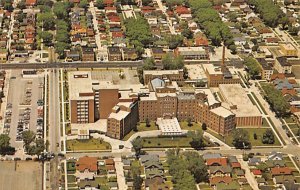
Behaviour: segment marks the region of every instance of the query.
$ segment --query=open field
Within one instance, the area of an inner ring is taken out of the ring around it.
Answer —
[[[28,161],[27,162],[23,161],[19,161],[15,163],[14,161],[7,161],[5,162],[0,162],[0,190],[41,190],[42,188],[42,167],[41,163]]]

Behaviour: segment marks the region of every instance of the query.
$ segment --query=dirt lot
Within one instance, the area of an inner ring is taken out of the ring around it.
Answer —
[[[41,190],[42,188],[42,167],[41,163],[28,161],[18,161],[15,165],[15,161],[6,161],[4,162],[0,162],[0,190]]]

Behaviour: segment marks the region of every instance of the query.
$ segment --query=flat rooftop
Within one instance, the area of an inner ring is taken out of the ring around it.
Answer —
[[[217,100],[216,99],[212,92],[209,88],[205,89],[196,89],[195,94],[200,93],[205,93],[207,95],[208,103],[209,105],[213,105],[219,103],[221,103]]]
[[[179,71],[183,71],[181,70],[144,70],[143,73],[143,75],[156,75],[154,76],[164,75],[179,74]]]
[[[182,130],[181,129],[178,121],[177,118],[167,119],[161,118],[157,118],[157,122],[156,122],[159,127],[160,131],[161,129],[162,134],[171,133],[169,134],[174,133],[182,133]]]
[[[227,109],[221,106],[216,108],[209,110],[214,113],[215,113],[215,114],[220,116],[224,118],[225,118],[229,116],[234,115],[234,113]]]
[[[261,116],[261,114],[258,109],[255,105],[253,105],[251,101],[247,95],[247,93],[242,87],[240,84],[220,84],[219,87],[221,94],[225,101],[225,102],[221,104],[229,108],[231,107],[231,111],[236,114],[237,117],[248,117]],[[234,105],[235,106],[237,107],[233,109]]]
[[[216,66],[212,64],[202,64],[202,66],[204,70],[205,71],[206,71],[210,74],[219,74],[219,75],[223,74],[221,70],[221,67],[220,66]]]
[[[188,75],[191,80],[207,80],[207,75],[206,77],[205,71],[201,65],[199,64],[195,65],[185,65],[185,67],[186,67],[188,71]]]
[[[69,91],[69,99],[72,100],[87,100],[93,98],[93,96],[79,96],[80,93],[93,93],[92,84],[91,72],[76,71],[74,72],[70,72],[68,73]]]

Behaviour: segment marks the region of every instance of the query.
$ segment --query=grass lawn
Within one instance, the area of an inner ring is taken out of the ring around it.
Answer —
[[[68,184],[68,190],[70,188],[74,189],[72,188],[77,189],[78,185],[77,187],[77,184]]]
[[[270,127],[266,119],[264,118],[262,118],[262,126],[265,127]]]
[[[250,141],[253,147],[254,146],[280,146],[280,144],[279,140],[278,140],[275,135],[275,143],[273,144],[264,144],[262,143],[262,139],[263,133],[268,129],[264,128],[242,128],[247,131],[248,131]],[[218,134],[210,130],[208,130],[206,131],[213,135],[217,138],[224,142],[230,146],[233,146],[232,141],[233,141],[233,137],[231,134],[227,136],[225,136],[225,138]],[[257,137],[256,141],[254,138],[254,133],[256,133]]]
[[[101,143],[99,139],[80,140],[75,139],[77,140],[68,140],[66,141],[67,145],[67,151],[71,151],[86,150],[110,150],[111,148],[110,144],[104,141]]]
[[[105,185],[108,181],[106,177],[96,177],[95,180],[98,184],[103,185]]]
[[[67,175],[67,182],[70,183],[75,183],[76,181],[76,177],[73,175]]]
[[[147,138],[143,138],[144,142],[144,148],[149,148],[170,147],[190,147],[192,146],[188,143],[193,139],[190,137],[179,137],[175,138],[169,137],[145,137]]]
[[[292,117],[290,116],[288,117],[284,117],[283,119],[288,123],[294,123],[294,121]]]
[[[67,164],[67,169],[68,173],[70,171],[75,171],[76,170],[75,165],[76,165],[75,162],[72,162],[68,161]]]
[[[158,130],[158,128],[155,124],[155,122],[150,122],[150,127],[146,127],[146,123],[143,122],[139,124],[137,128],[137,132],[145,131]],[[125,136],[122,140],[127,141],[135,132],[136,134],[136,132],[132,130],[132,131]]]
[[[291,129],[295,128],[298,129],[299,128],[298,124],[288,124],[288,125]]]
[[[192,123],[193,125],[192,126],[188,126],[188,122],[184,121],[182,121],[181,123],[180,121],[180,126],[182,130],[198,130],[202,131],[201,124],[193,122]]]

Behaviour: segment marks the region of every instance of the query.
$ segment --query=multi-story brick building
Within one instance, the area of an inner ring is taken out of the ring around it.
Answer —
[[[125,135],[129,133],[132,129],[136,127],[138,120],[138,103],[139,102],[136,101],[132,102],[121,102],[116,105],[112,110],[112,112],[109,116],[107,122],[107,131],[106,135],[113,138],[120,139],[124,138]]]
[[[163,79],[169,79],[171,81],[183,81],[184,79],[184,73],[182,69],[180,70],[144,70],[143,75],[145,85],[146,84],[148,84],[151,80],[156,78]]]
[[[69,96],[71,108],[71,123],[91,123],[95,121],[95,113],[94,111],[95,107],[94,92],[92,89],[92,84],[90,83],[90,77],[88,74],[79,72],[75,74],[70,76],[69,75],[70,91],[69,89],[70,94]],[[82,81],[87,82],[81,85],[78,85],[78,81]]]
[[[202,65],[207,77],[209,87],[218,87],[220,83],[221,84],[237,84],[241,83],[240,78],[235,74],[231,73],[227,67],[223,66],[216,66],[212,64],[204,64]]]
[[[121,61],[122,59],[122,53],[120,48],[118,47],[108,47],[108,60],[111,61]]]
[[[81,53],[82,59],[82,61],[95,61],[95,53],[93,49],[94,48],[87,47],[83,47],[82,50],[82,55]]]
[[[197,90],[193,92],[189,92],[179,91],[177,86],[171,86],[175,84],[167,80],[165,81],[156,78],[149,83],[149,87],[151,91],[147,96],[140,97],[139,108],[139,120],[144,121],[147,119],[151,120],[155,120],[158,118],[167,116],[172,117],[177,117],[180,121],[190,119],[196,122],[206,123],[208,127],[223,135],[228,134],[235,126],[235,114],[228,110],[222,107],[223,110],[226,110],[226,114],[217,110],[213,110],[221,106],[221,103],[215,99],[213,95],[209,89]],[[215,118],[212,122],[211,118]]]

